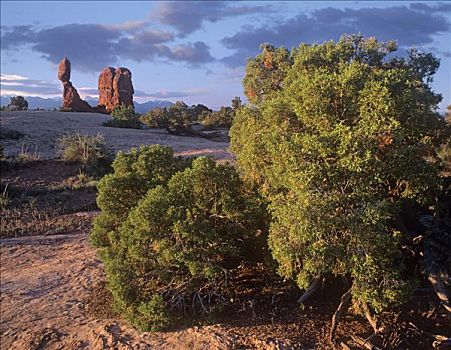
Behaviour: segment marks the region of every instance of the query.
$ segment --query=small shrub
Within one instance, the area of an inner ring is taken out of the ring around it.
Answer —
[[[180,134],[194,134],[191,125],[192,123],[200,120],[202,116],[211,113],[212,110],[201,104],[189,106],[182,101],[178,101],[168,108],[156,108],[141,116],[141,121],[152,128],[161,128],[166,129],[169,133]]]
[[[133,107],[131,106],[120,105],[112,111],[111,115],[113,119],[108,121],[103,124],[104,126],[122,128],[126,128],[141,129],[142,125],[139,119],[139,115],[135,114]]]
[[[132,148],[129,153],[119,152],[116,157],[112,165],[113,172],[105,176],[99,181],[97,203],[102,212],[95,220],[94,227],[90,237],[93,244],[99,247],[106,247],[110,245],[109,238],[109,233],[117,230],[127,217],[129,211],[136,206],[139,201],[146,193],[149,189],[165,183],[178,171],[184,169],[191,164],[189,159],[174,157],[172,148],[155,145],[151,146],[143,146],[138,149]]]
[[[244,242],[252,237],[261,213],[258,203],[241,181],[235,169],[231,165],[217,164],[210,158],[199,158],[192,161],[173,157],[171,149],[160,146],[152,146],[134,150],[129,154],[120,153],[113,164],[114,172],[103,178],[99,184],[98,205],[103,212],[95,219],[90,241],[101,248],[101,256],[105,264],[109,289],[112,293],[116,308],[121,312],[136,326],[143,330],[155,330],[169,327],[187,313],[198,315],[210,314],[220,308],[231,290],[227,283],[228,269],[235,267],[242,261]]]
[[[29,146],[23,144],[21,150],[17,155],[16,159],[20,162],[29,162],[36,161],[41,159],[40,155],[37,151],[37,144],[35,147],[34,152],[30,152],[29,150]]]
[[[55,187],[56,189],[61,188],[68,188],[72,190],[86,189],[91,188],[95,189],[98,181],[94,178],[88,174],[82,171],[80,171],[78,175],[72,176],[64,180],[62,183]]]
[[[223,106],[220,110],[202,115],[202,119],[201,121],[204,128],[208,129],[220,127],[225,127],[229,128],[231,125],[234,113],[232,108]]]
[[[169,113],[166,107],[159,107],[151,110],[145,114],[140,117],[141,122],[142,122],[151,128],[164,128],[167,123],[168,125]]]
[[[17,96],[15,97],[11,97],[10,99],[10,103],[8,107],[12,106],[13,107],[17,110],[19,111],[28,110],[28,103],[24,97],[22,96]]]
[[[91,136],[80,132],[77,132],[73,134],[66,135],[57,140],[57,148],[59,153],[66,162],[78,162],[82,164],[83,170],[90,174],[102,175],[109,171],[112,158],[112,153],[106,146],[103,136],[99,134]]]

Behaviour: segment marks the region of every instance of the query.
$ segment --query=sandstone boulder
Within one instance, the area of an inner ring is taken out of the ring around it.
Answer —
[[[65,82],[69,82],[70,80],[71,66],[70,61],[66,58],[68,57],[64,57],[60,62],[58,66],[58,79],[64,83]]]
[[[126,68],[119,68],[115,69],[111,67],[103,69],[99,77],[98,84],[99,96],[98,109],[109,113],[117,106],[122,105],[135,107],[133,105],[133,97],[134,91],[132,83],[131,74],[130,70]]]

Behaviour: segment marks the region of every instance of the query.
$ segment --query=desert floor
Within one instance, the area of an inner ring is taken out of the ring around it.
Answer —
[[[104,135],[107,145],[114,150],[128,150],[132,147],[151,144],[170,145],[178,155],[189,156],[209,155],[219,159],[230,159],[232,155],[227,151],[228,143],[211,141],[206,139],[195,137],[184,137],[169,135],[164,130],[154,129],[146,129],[142,130],[106,127],[101,124],[110,119],[108,115],[93,113],[70,113],[37,111],[21,112],[1,112],[1,127],[16,130],[26,135],[20,141],[10,140],[2,141],[6,155],[14,155],[26,149],[31,153],[37,152],[41,158],[51,159],[58,156],[55,147],[56,140],[62,135],[79,131],[92,135],[100,133]]]

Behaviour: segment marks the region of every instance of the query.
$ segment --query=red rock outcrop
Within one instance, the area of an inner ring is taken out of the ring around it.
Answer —
[[[70,61],[66,58],[68,57],[64,57],[60,62],[58,68],[58,79],[64,83],[64,82],[68,82],[70,81],[71,65]]]
[[[70,61],[65,57],[60,61],[58,68],[58,79],[62,81],[64,90],[63,91],[63,108],[70,111],[77,112],[95,112],[96,110],[92,107],[85,101],[81,99],[77,91],[70,81],[70,77],[71,69]]]
[[[129,69],[125,68],[119,68],[115,69],[111,67],[104,68],[99,76],[98,85],[99,95],[98,110],[103,110],[109,113],[117,106],[122,105],[134,107],[133,102],[133,97],[134,91],[131,77],[132,75]]]

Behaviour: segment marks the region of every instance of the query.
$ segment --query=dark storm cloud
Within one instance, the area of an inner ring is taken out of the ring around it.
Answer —
[[[117,25],[81,24],[68,24],[41,30],[28,26],[2,27],[1,49],[5,51],[16,49],[27,44],[32,50],[39,53],[50,62],[57,63],[66,55],[73,63],[73,68],[85,71],[97,71],[107,65],[113,65],[120,63],[121,59],[129,59],[137,61],[151,61],[157,59],[180,62],[194,66],[214,60],[209,51],[209,47],[203,42],[188,43],[177,45],[170,45],[175,36],[170,32],[150,29],[145,29],[148,23],[142,22],[128,22]]]
[[[258,13],[267,12],[270,6],[231,5],[230,2],[218,1],[207,1],[183,2],[178,1],[176,2],[163,2],[158,4],[152,17],[163,23],[175,27],[179,32],[179,36],[185,36],[202,27],[203,22],[207,21],[211,22],[215,22],[226,17],[238,16]]]
[[[42,54],[44,58],[54,63],[58,63],[64,56],[68,57],[73,63],[75,68],[86,71],[97,70],[108,64],[117,62],[117,54],[116,43],[121,33],[120,31],[111,29],[97,24],[69,24],[48,29],[37,31],[34,40],[31,42],[33,50]]]
[[[6,26],[1,26],[1,46],[2,50],[7,50],[11,48],[17,47],[24,44],[27,44],[33,41],[36,33],[32,29],[32,25],[21,25],[17,26],[12,26],[14,27]]]
[[[430,44],[434,41],[432,35],[450,31],[451,25],[444,13],[451,11],[451,4],[440,4],[435,6],[419,3],[408,6],[400,6],[383,8],[339,9],[330,7],[316,10],[309,15],[300,14],[273,27],[262,27],[246,26],[233,36],[226,37],[221,41],[227,48],[235,50],[235,53],[222,59],[223,64],[233,67],[245,65],[247,58],[255,56],[261,43],[268,42],[277,46],[284,46],[288,48],[298,46],[300,42],[320,42],[332,39],[338,39],[342,34],[361,33],[366,36],[374,36],[381,40],[397,40],[401,47]]]
[[[196,42],[187,44],[183,44],[170,48],[166,46],[159,47],[161,55],[173,61],[186,62],[193,66],[197,66],[200,64],[212,61],[215,59],[210,55],[208,45],[201,41]]]

